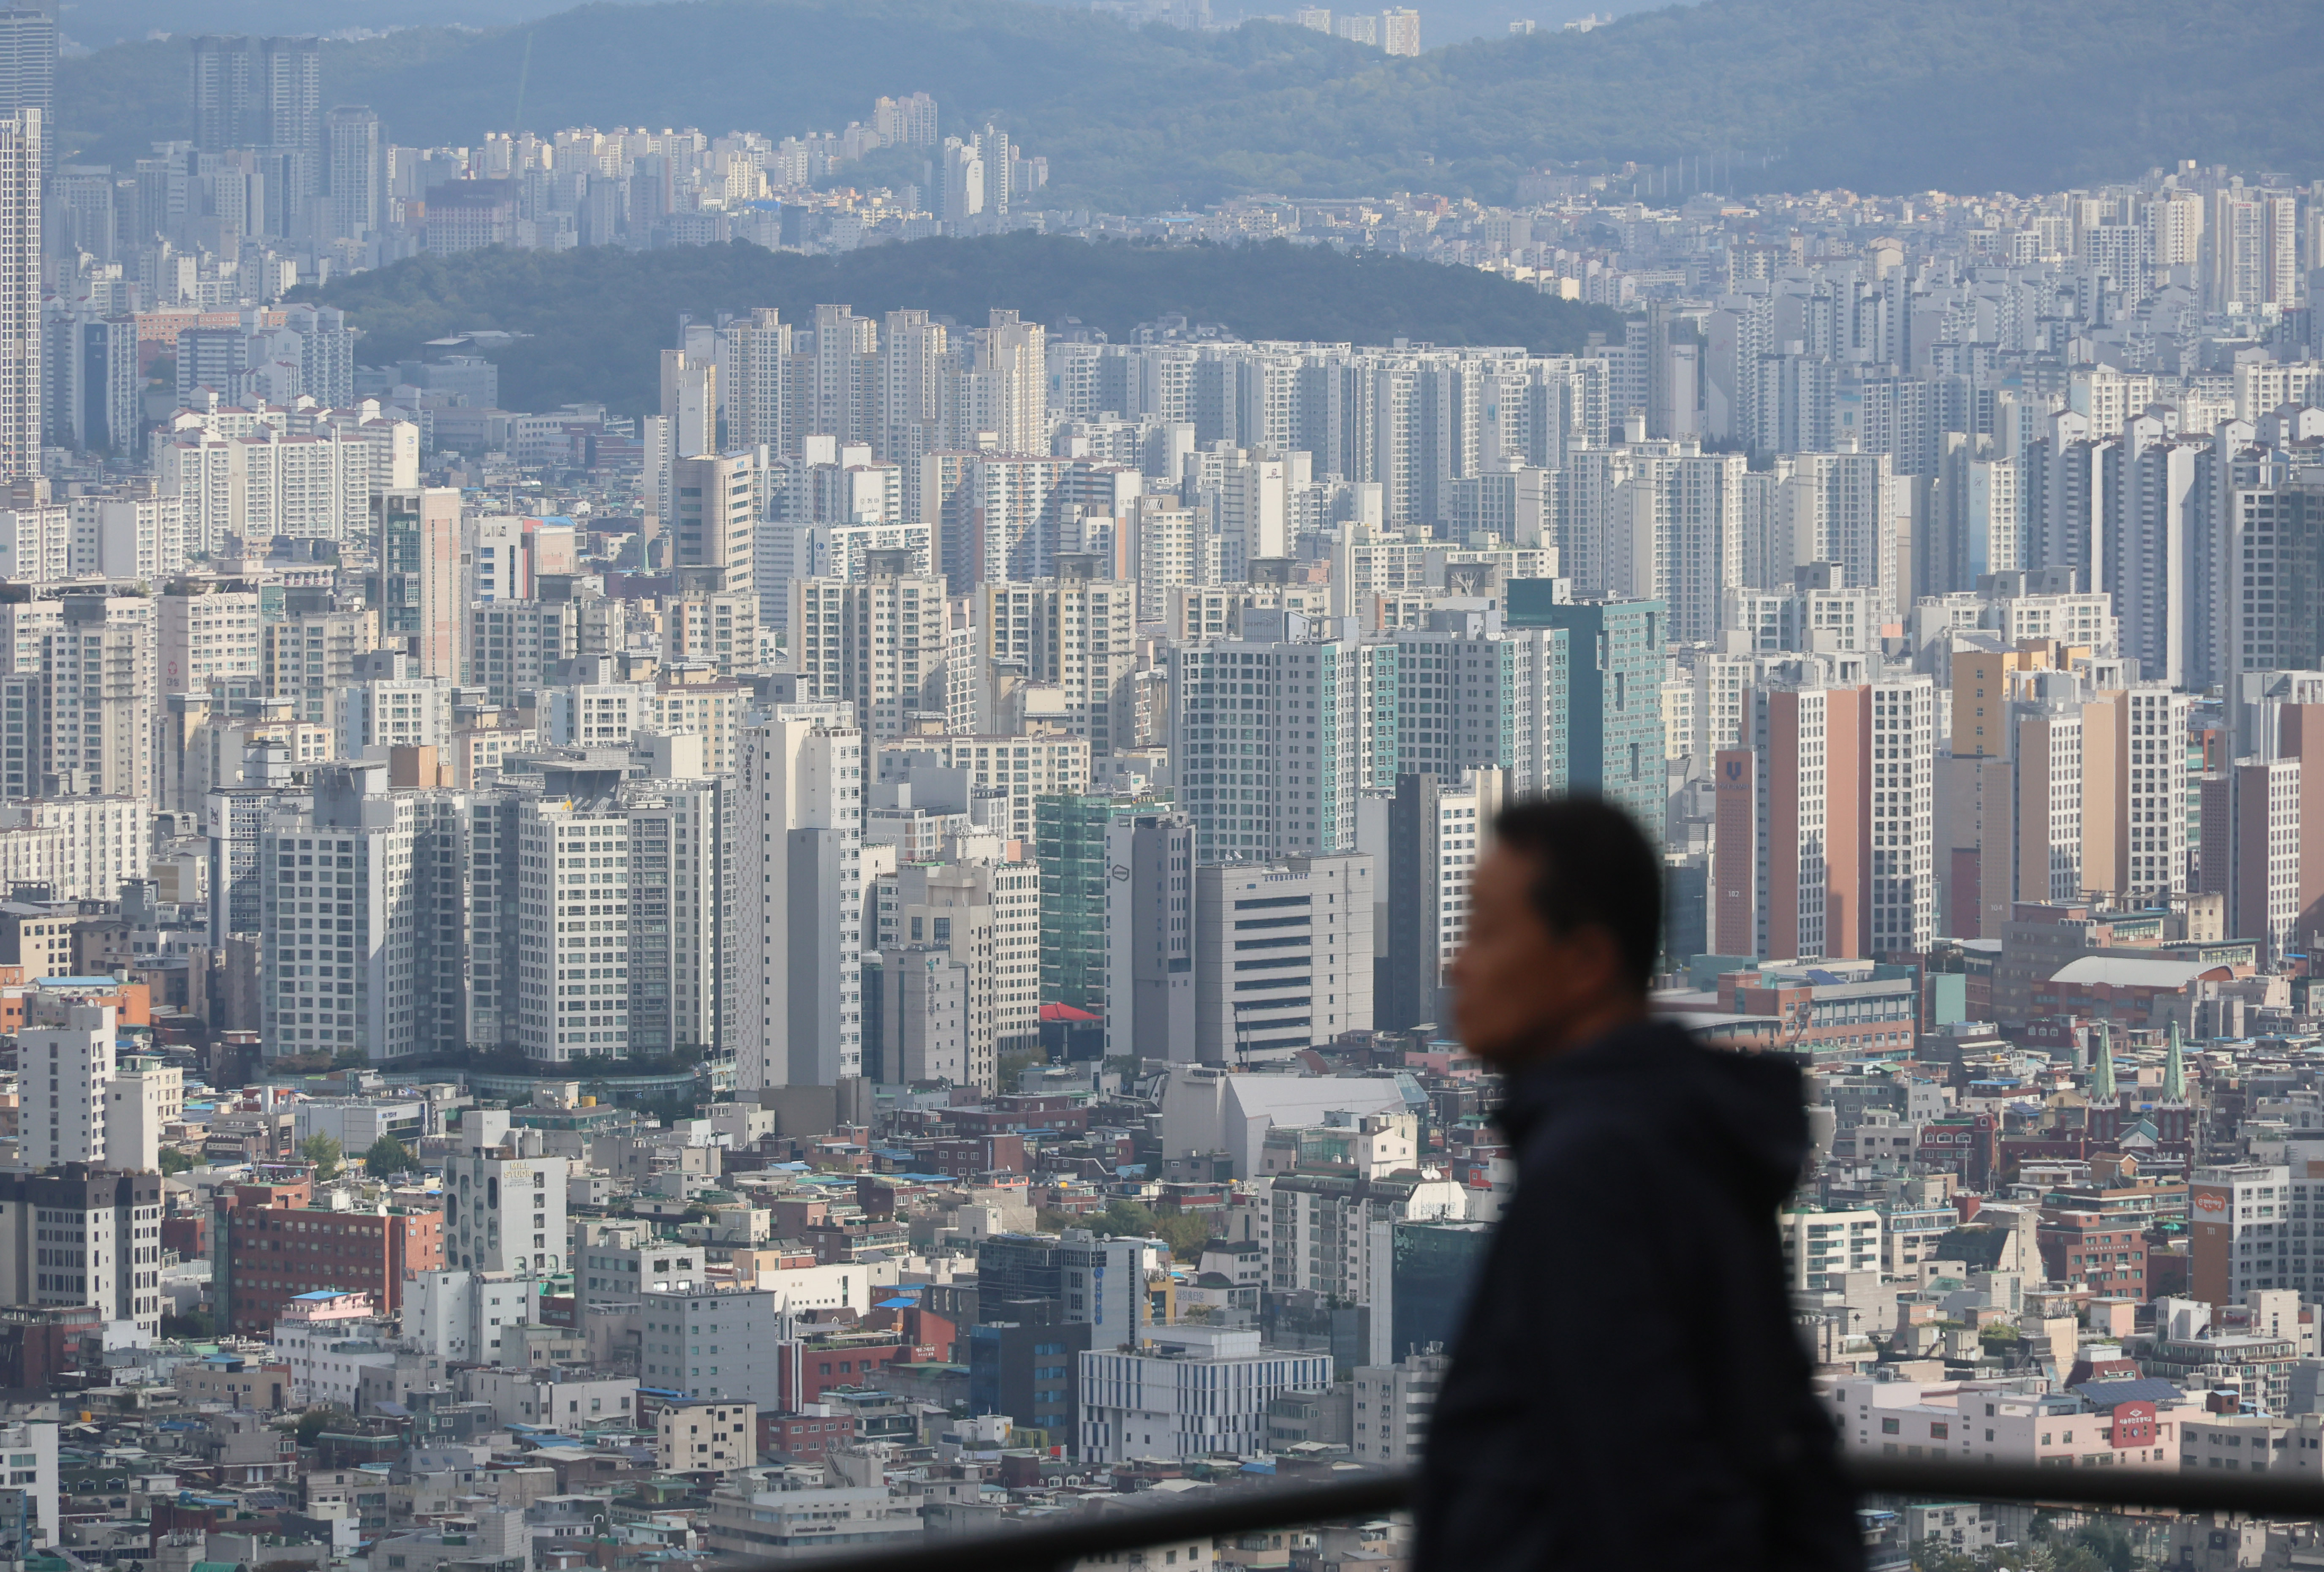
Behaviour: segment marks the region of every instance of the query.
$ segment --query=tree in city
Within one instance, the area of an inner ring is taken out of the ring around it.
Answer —
[[[409,1171],[417,1166],[416,1155],[398,1139],[389,1134],[383,1134],[364,1151],[363,1161],[365,1170],[373,1178],[385,1179],[398,1173]]]
[[[299,1143],[298,1151],[302,1157],[314,1165],[317,1180],[328,1180],[338,1176],[344,1167],[344,1153],[341,1142],[327,1133],[318,1133]]]

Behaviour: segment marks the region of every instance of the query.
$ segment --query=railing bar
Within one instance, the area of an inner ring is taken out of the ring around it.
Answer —
[[[1380,1473],[1349,1481],[1228,1489],[1219,1498],[1171,1506],[1149,1505],[1150,1493],[1092,1510],[1031,1522],[1024,1528],[914,1539],[908,1548],[808,1556],[825,1572],[1036,1572],[1063,1567],[1088,1557],[1169,1543],[1378,1514],[1408,1507],[1415,1484],[1410,1474]],[[2054,1468],[1887,1458],[1852,1458],[1845,1466],[1859,1493],[1948,1501],[2017,1501],[2075,1507],[2121,1507],[2324,1520],[2324,1479],[2304,1480],[2132,1466]],[[795,1564],[801,1557],[729,1558],[739,1568]]]
[[[1222,1491],[1222,1499],[1177,1506],[1149,1506],[1150,1493],[1128,1498],[1122,1506],[1068,1514],[1019,1530],[924,1538],[903,1549],[809,1557],[818,1567],[852,1572],[927,1572],[936,1564],[948,1572],[1019,1572],[1066,1564],[1094,1555],[1155,1545],[1388,1512],[1408,1504],[1412,1481],[1403,1474],[1373,1474],[1359,1480]],[[777,1560],[734,1557],[744,1567],[790,1565],[802,1558],[795,1556]]]
[[[2324,1480],[2258,1476],[2166,1467],[2110,1466],[2043,1467],[1879,1458],[1849,1460],[1849,1470],[1860,1493],[1965,1500],[2012,1500],[2077,1505],[2126,1506],[2192,1512],[2217,1511],[2324,1519]]]

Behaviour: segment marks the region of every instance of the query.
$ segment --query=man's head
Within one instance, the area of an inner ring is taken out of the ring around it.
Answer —
[[[1525,802],[1505,809],[1494,822],[1494,844],[1472,879],[1468,938],[1452,969],[1459,1034],[1471,1053],[1502,1066],[1563,1052],[1643,1012],[1660,942],[1663,871],[1661,861],[1629,817],[1597,797],[1569,797]]]

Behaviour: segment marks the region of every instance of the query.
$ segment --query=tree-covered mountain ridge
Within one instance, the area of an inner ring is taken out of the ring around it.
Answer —
[[[421,257],[342,279],[307,295],[343,308],[364,334],[358,357],[375,365],[418,355],[429,340],[486,328],[526,336],[495,350],[505,407],[533,411],[576,401],[601,402],[622,412],[643,411],[658,395],[658,353],[674,343],[680,314],[699,322],[771,306],[793,322],[810,321],[818,304],[847,304],[865,317],[908,308],[976,327],[996,308],[1053,325],[1073,319],[1120,342],[1139,325],[1174,313],[1251,338],[1383,345],[1399,338],[1452,346],[1517,346],[1545,353],[1577,351],[1591,331],[1621,332],[1616,312],[1561,300],[1482,271],[1278,242],[1233,246],[1136,245],[1024,233],[972,239],[936,238],[822,257],[770,251],[747,244],[637,251],[594,246],[557,253],[494,249],[445,258]]]
[[[1279,23],[1198,33],[1018,0],[672,0],[658,5],[588,5],[523,25],[480,32],[424,28],[325,48],[327,102],[373,104],[405,145],[473,144],[489,131],[617,125],[758,130],[776,138],[868,119],[876,96],[932,92],[952,134],[991,120],[1052,163],[1055,200],[1135,212],[1208,202],[1239,192],[1344,196],[1406,188],[1506,200],[1522,171],[1549,162],[1648,162],[1730,152],[1776,155],[1755,177],[1767,187],[2031,191],[2124,177],[2183,158],[2306,176],[2324,172],[2324,8],[2304,0],[1720,0],[1629,15],[1600,28],[1465,42],[1406,59]],[[65,62],[59,110],[74,156],[134,157],[152,136],[184,134],[184,42],[147,40]]]

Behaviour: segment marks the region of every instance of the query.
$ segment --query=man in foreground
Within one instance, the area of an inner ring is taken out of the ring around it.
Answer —
[[[1517,1187],[1482,1270],[1433,1417],[1421,1487],[1416,1572],[1514,1572],[1567,1567],[1644,1572],[1855,1572],[1862,1549],[1831,1428],[1812,1395],[1811,1363],[1791,1323],[1775,1212],[1799,1178],[1809,1144],[1800,1073],[1785,1059],[1709,1050],[1675,1025],[1649,1019],[1646,1000],[1660,938],[1662,862],[1625,814],[1595,798],[1522,803],[1504,812],[1472,884],[1470,935],[1452,971],[1462,1040],[1507,1077],[1501,1123],[1517,1162]]]

